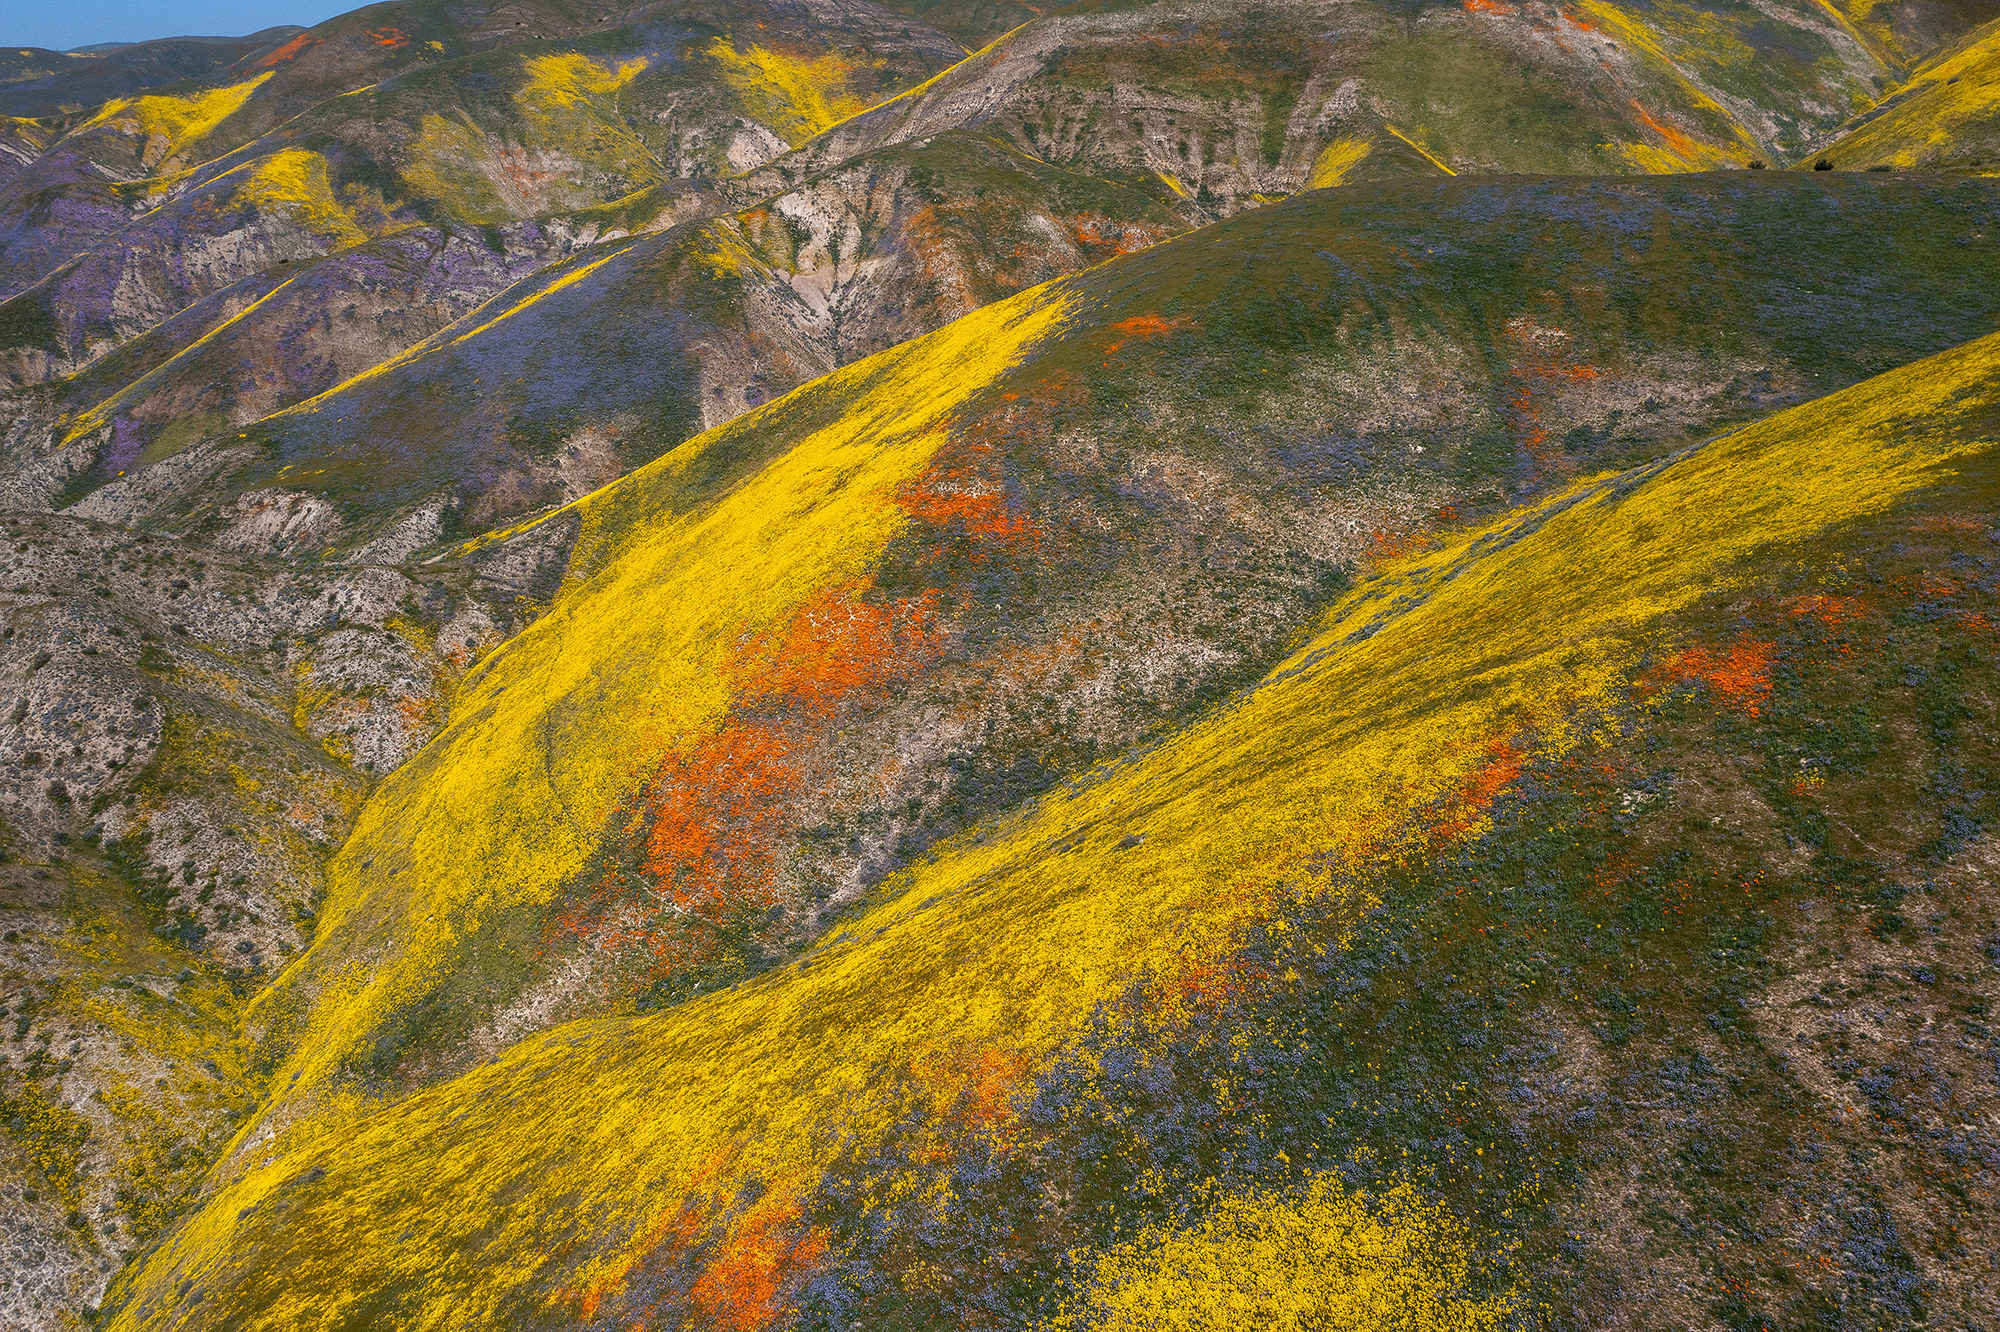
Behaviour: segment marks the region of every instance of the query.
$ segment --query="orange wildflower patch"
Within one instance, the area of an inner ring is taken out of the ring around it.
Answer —
[[[1175,998],[1188,1010],[1195,1014],[1212,1011],[1246,997],[1251,991],[1251,982],[1257,978],[1249,974],[1247,960],[1239,956],[1223,956],[1212,958],[1191,958],[1183,960],[1171,978]]]
[[[757,704],[788,702],[823,711],[858,691],[905,676],[930,657],[939,644],[935,625],[937,592],[880,605],[859,600],[856,587],[824,591],[805,603],[786,625],[737,649],[728,665],[742,701]]]
[[[959,527],[975,540],[974,559],[984,558],[984,544],[1033,547],[1039,540],[1039,532],[1028,517],[1012,512],[1003,495],[977,488],[981,481],[963,473],[934,471],[905,488],[897,497],[900,505],[916,520],[940,528]]]
[[[1033,403],[1018,409],[1008,409],[959,431],[939,450],[927,472],[898,491],[894,500],[917,523],[944,533],[959,532],[972,539],[972,559],[982,561],[993,553],[1026,554],[1038,548],[1041,532],[1027,515],[1016,510],[1008,495],[1002,454],[988,436],[1006,431],[1016,415],[1036,410]]]
[[[1928,535],[1965,535],[1978,533],[1985,529],[1986,524],[1974,519],[1956,516],[1933,516],[1916,522],[1911,529],[1914,533]]]
[[[540,199],[548,197],[548,192],[561,181],[561,173],[538,164],[540,160],[532,155],[526,146],[504,143],[494,150],[492,161],[511,189],[523,198]]]
[[[380,29],[369,30],[366,35],[378,45],[391,49],[396,49],[408,44],[410,39],[407,34],[391,25]]]
[[[1373,567],[1385,565],[1432,548],[1439,540],[1437,528],[1457,524],[1462,518],[1455,505],[1447,503],[1439,507],[1426,517],[1403,515],[1384,509],[1377,510],[1377,524],[1369,531],[1361,557],[1363,564]]]
[[[1415,527],[1399,529],[1378,526],[1369,533],[1364,561],[1372,565],[1387,564],[1427,549],[1433,544],[1433,535],[1428,531]]]
[[[574,1308],[585,1323],[596,1319],[620,1295],[629,1305],[646,1300],[633,1329],[689,1325],[740,1332],[756,1332],[797,1312],[793,1300],[802,1278],[816,1270],[828,1247],[824,1231],[799,1225],[802,1213],[795,1186],[779,1185],[729,1224],[729,1208],[710,1190],[721,1170],[735,1161],[736,1149],[727,1146],[711,1153],[686,1182],[680,1201],[661,1210],[632,1240],[621,1259],[582,1284],[569,1287],[551,1299],[550,1306]]]
[[[1775,651],[1774,643],[1744,640],[1722,650],[1700,647],[1687,648],[1668,659],[1663,668],[1669,675],[1683,680],[1703,682],[1724,703],[1752,717],[1758,716],[1771,687],[1771,665]]]
[[[1538,473],[1571,474],[1576,466],[1558,446],[1551,445],[1542,404],[1551,389],[1563,383],[1592,380],[1601,376],[1597,367],[1572,360],[1566,350],[1571,336],[1561,328],[1546,327],[1525,316],[1509,321],[1505,329],[1515,349],[1510,366],[1510,385],[1507,399],[1509,412],[1521,444]]]
[[[588,1322],[597,1316],[607,1297],[619,1293],[637,1270],[679,1263],[714,1230],[714,1200],[704,1192],[722,1171],[736,1160],[735,1146],[720,1146],[700,1162],[683,1186],[679,1204],[662,1209],[632,1239],[622,1257],[587,1281],[560,1289],[548,1301],[550,1308],[573,1307]]]
[[[272,68],[295,57],[313,40],[310,33],[301,33],[267,55],[257,63],[260,68]]]
[[[1862,616],[1866,610],[1865,603],[1853,596],[1833,594],[1808,594],[1790,598],[1781,603],[1783,609],[1795,617],[1815,619],[1828,626],[1839,626]]]
[[[412,736],[426,734],[432,727],[439,701],[431,697],[419,695],[407,695],[398,699],[396,705],[407,733]]]
[[[1483,762],[1469,774],[1456,793],[1441,804],[1433,813],[1430,831],[1435,841],[1448,842],[1460,840],[1474,832],[1485,818],[1497,798],[1520,777],[1526,756],[1511,736],[1487,743]]]
[[[1476,13],[1506,14],[1515,12],[1514,7],[1499,0],[1463,0],[1463,6],[1466,11]]]
[[[1017,1118],[1013,1105],[1014,1092],[1027,1070],[1027,1058],[1017,1052],[989,1048],[981,1053],[966,1074],[966,1093],[961,1102],[961,1119],[968,1127],[980,1131],[990,1131]]]
[[[819,1228],[797,1229],[801,1208],[795,1200],[782,1199],[754,1208],[738,1222],[690,1290],[689,1298],[698,1326],[733,1332],[755,1332],[797,1312],[788,1296],[794,1275],[812,1271],[827,1251],[827,1237]]]
[[[936,650],[935,594],[885,605],[863,603],[849,590],[834,590],[816,596],[783,627],[740,648],[729,664],[738,685],[738,701],[755,709],[783,708],[779,716],[738,721],[666,759],[653,784],[644,866],[675,910],[720,907],[765,909],[776,903],[779,852],[794,821],[793,806],[816,782],[811,729],[850,696],[910,673]]]
[[[667,759],[656,779],[644,863],[668,901],[682,911],[728,898],[733,905],[765,909],[774,903],[779,839],[789,823],[787,807],[803,786],[804,776],[792,759],[792,744],[781,725],[732,726]]]
[[[1197,322],[1192,317],[1184,315],[1167,318],[1149,314],[1128,318],[1112,325],[1112,330],[1120,335],[1105,346],[1106,355],[1116,352],[1128,341],[1136,338],[1145,339],[1164,337],[1178,331],[1195,327]]]
[[[1149,314],[1128,318],[1113,325],[1114,329],[1129,336],[1138,337],[1159,337],[1192,326],[1195,322],[1191,316],[1175,316],[1169,319]]]
[[[710,1225],[704,1199],[691,1191],[677,1207],[662,1211],[640,1236],[627,1256],[583,1288],[566,1292],[557,1302],[573,1303],[586,1322],[594,1318],[607,1298],[622,1289],[634,1271],[644,1264],[680,1258],[698,1243]]]
[[[947,309],[957,313],[967,312],[984,303],[972,284],[977,273],[966,264],[958,226],[963,209],[930,204],[912,215],[905,226],[910,245],[921,261],[923,285],[933,288],[940,294]]]
[[[321,826],[323,810],[318,806],[302,802],[294,802],[285,806],[285,818],[296,826],[311,828]]]
[[[1011,1144],[1019,1119],[1015,1096],[1029,1073],[1029,1061],[1022,1053],[997,1047],[973,1049],[955,1048],[945,1051],[933,1051],[912,1061],[909,1086],[918,1090],[933,1109],[929,1119],[947,1138],[962,1138],[969,1135],[1004,1146]],[[934,1143],[929,1150],[918,1154],[927,1160],[944,1159],[951,1151],[941,1143]]]
[[[782,853],[801,816],[801,803],[821,789],[830,776],[825,725],[841,708],[915,671],[934,657],[941,643],[935,592],[882,605],[862,601],[859,586],[822,591],[779,627],[740,643],[723,662],[734,684],[735,713],[719,731],[682,746],[663,760],[642,796],[640,862],[644,887],[636,893],[609,875],[582,904],[558,917],[557,928],[599,948],[643,948],[657,974],[667,974],[707,961],[719,946],[720,933],[782,903]]]
[[[1631,103],[1642,123],[1661,138],[1675,153],[1685,158],[1693,159],[1703,151],[1704,147],[1689,136],[1660,122],[1635,100]]]
[[[1070,225],[1071,236],[1079,245],[1091,247],[1110,247],[1115,254],[1135,253],[1158,243],[1171,234],[1167,228],[1153,224],[1126,222],[1120,223],[1099,214],[1082,214],[1073,219]]]

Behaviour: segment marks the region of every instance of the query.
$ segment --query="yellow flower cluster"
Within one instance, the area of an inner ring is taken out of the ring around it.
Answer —
[[[242,106],[271,75],[268,71],[244,82],[190,96],[152,95],[116,99],[107,103],[76,132],[107,125],[146,137],[149,141],[146,159],[151,165],[182,156]]]
[[[1191,1227],[1153,1228],[1097,1257],[1088,1291],[1061,1309],[1039,1332],[1227,1332],[1247,1328],[1284,1332],[1337,1328],[1347,1332],[1495,1332],[1504,1326],[1512,1303],[1508,1294],[1470,1295],[1474,1243],[1461,1227],[1404,1185],[1377,1196],[1347,1191],[1333,1175],[1321,1174],[1301,1192],[1262,1192],[1224,1198]]]

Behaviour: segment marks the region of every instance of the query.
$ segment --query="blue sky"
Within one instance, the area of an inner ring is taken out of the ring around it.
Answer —
[[[0,0],[0,46],[26,46],[66,49],[106,42],[129,42],[176,35],[242,35],[280,24],[310,25],[365,4],[370,0]]]

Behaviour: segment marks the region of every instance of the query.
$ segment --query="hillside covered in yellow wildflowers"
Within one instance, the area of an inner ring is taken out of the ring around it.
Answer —
[[[1989,157],[1995,10],[1981,0],[1856,5],[1136,0],[1042,10],[1005,3],[470,4],[392,0],[309,29],[0,57],[0,1325],[31,1329],[1450,1330],[1990,1328],[2000,1317],[2000,749],[2000,177]]]

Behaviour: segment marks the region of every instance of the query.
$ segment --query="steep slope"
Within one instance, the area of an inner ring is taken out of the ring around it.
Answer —
[[[197,301],[68,378],[0,395],[10,466],[0,489],[12,509],[50,508],[97,458],[83,450],[60,451],[60,442],[76,430],[89,434],[88,416],[110,423],[111,448],[103,470],[110,475],[163,460],[203,439],[326,390],[430,336],[553,259],[594,238],[594,230],[520,224],[506,229],[496,246],[489,235],[467,229],[418,226],[314,260],[286,260]]]
[[[204,184],[190,173],[221,130],[272,77],[269,69],[226,85],[147,94],[107,102],[79,124],[56,126],[62,131],[42,154],[0,188],[0,239],[6,243],[0,258],[0,297],[13,297],[73,257],[117,234],[135,213],[158,203],[158,189],[120,190],[119,185],[147,179],[157,171],[172,173],[181,183]],[[241,141],[229,135],[220,141],[223,148]]]
[[[467,648],[513,630],[510,588],[445,575],[420,582],[384,568],[322,577],[58,516],[10,513],[0,580],[0,1000],[10,1019],[0,1077],[0,1177],[8,1195],[0,1324],[56,1328],[95,1301],[112,1271],[174,1218],[254,1100],[242,1002],[309,939],[322,896],[324,856],[344,838],[375,771],[393,768],[432,735]]]
[[[1132,1329],[1259,1326],[1991,1328],[2000,1318],[2000,1043],[1999,748],[1998,181],[1981,179],[1993,0],[1536,3],[1120,0],[1040,13],[999,0],[396,1],[306,29],[84,56],[1,55],[0,196],[0,1095],[0,1325]],[[1839,172],[1698,169],[1826,154]]]
[[[2000,309],[1964,245],[1991,245],[1990,185],[1736,173],[1624,184],[1464,181],[1358,186],[1314,193],[1113,265],[1085,287],[1111,357],[1085,354],[1059,417],[1098,439],[1183,454],[1202,401],[1234,396],[1273,438],[1256,449],[1324,482],[1339,476],[1369,496],[1361,534],[1476,496],[1545,485],[1568,472],[1841,385],[1993,328]],[[79,512],[209,537],[232,530],[236,496],[276,493],[326,514],[313,549],[359,550],[389,535],[405,554],[557,503],[843,361],[913,335],[1036,277],[1087,261],[1164,224],[1143,197],[1072,179],[987,141],[943,136],[924,149],[887,150],[733,219],[613,243],[533,280],[413,352],[305,405],[231,432],[152,477],[115,451],[116,404],[67,428],[76,442],[57,456],[103,486]],[[1018,257],[995,272],[989,240],[1010,237]]]
[[[9,387],[31,384],[79,370],[106,351],[144,333],[201,298],[274,266],[312,259],[366,240],[388,222],[384,214],[346,207],[336,198],[323,157],[297,150],[249,162],[149,210],[119,233],[116,244],[75,259],[0,305],[0,329],[6,333],[5,365]]]
[[[1901,88],[1829,139],[1807,162],[1830,161],[1836,169],[1916,168],[2000,173],[2000,21],[1986,25],[1960,43],[1926,61]]]
[[[1872,100],[1899,68],[1876,45],[1821,6],[1706,4],[1685,8],[1589,3],[1576,8],[1494,2],[1269,6],[1174,0],[1140,6],[1076,4],[1026,25],[929,84],[841,125],[778,170],[795,171],[950,128],[984,128],[1071,170],[1167,180],[1201,209],[1224,214],[1313,185],[1368,178],[1372,171],[1610,173],[1701,170],[1785,158]]]
[[[1913,67],[1964,37],[1970,31],[1996,17],[1984,0],[1905,0],[1892,4],[1878,4],[1871,0],[1848,0],[1832,6],[1830,10],[1879,48],[1889,60]]]
[[[1262,250],[1224,232],[1190,237],[990,307],[704,435],[622,482],[472,555],[550,539],[569,549],[569,579],[542,620],[488,661],[440,740],[386,782],[332,873],[349,905],[266,1001],[302,1021],[299,1094],[430,1080],[555,1018],[665,1000],[765,965],[811,938],[834,909],[945,838],[1256,679],[1354,563],[1418,537],[1445,513],[1556,478],[1606,448],[1654,454],[1682,440],[1688,422],[1755,411],[1756,371],[1781,344],[1729,343],[1761,298],[1725,271],[1669,293],[1664,271],[1696,272],[1681,250],[1650,252],[1663,196],[1715,204],[1702,180],[1615,186],[1647,202],[1643,225],[1612,213],[1610,230],[1648,249],[1606,248],[1597,275],[1628,271],[1635,290],[1579,282],[1598,317],[1550,317],[1541,258],[1559,250],[1532,228],[1498,227],[1491,197],[1477,182],[1423,189],[1434,227],[1458,210],[1522,241],[1511,262],[1479,266],[1485,319],[1525,324],[1517,366],[1489,381],[1490,400],[1440,397],[1463,363],[1430,348],[1394,377],[1381,368],[1402,327],[1445,326],[1455,307],[1429,301],[1400,251],[1427,249],[1395,210],[1396,244],[1316,224],[1328,198],[1365,216],[1367,199],[1344,193],[1299,200],[1248,219],[1273,239]],[[1743,176],[1725,182],[1754,199],[1837,199],[1871,244],[1890,244],[1859,204],[1894,181]],[[1711,387],[1676,412],[1641,413],[1632,435],[1575,435],[1576,459],[1550,441],[1664,394],[1661,365]],[[1367,410],[1350,396],[1386,378],[1399,391],[1420,385],[1441,416]],[[1574,219],[1593,185],[1567,183],[1539,194],[1544,214]],[[1828,343],[1792,309],[1779,321],[1795,349]],[[411,935],[411,911],[453,921],[446,936]],[[1303,263],[1284,242],[1289,217],[1311,247]],[[324,994],[361,974],[358,996],[333,1005]],[[1883,344],[1852,336],[1846,355],[1884,355]],[[824,491],[854,467],[891,471]],[[1716,358],[1690,372],[1693,347]]]
[[[35,121],[20,118],[0,117],[0,184],[37,159],[44,152],[55,135]]]
[[[832,912],[945,839],[1255,680],[1355,563],[1396,550],[1456,511],[1479,511],[1618,457],[1658,455],[1709,424],[1750,416],[1922,349],[1923,340],[2000,321],[1960,239],[1990,235],[1991,186],[1854,176],[1743,174],[1605,185],[1465,182],[1317,193],[990,307],[712,431],[587,501],[462,553],[470,572],[523,548],[569,561],[570,585],[522,591],[550,610],[461,693],[445,737],[387,780],[333,871],[336,900],[305,959],[253,1010],[303,1062],[288,1116],[343,1088],[385,1091],[433,1081],[558,1019],[665,1002],[770,965],[815,937]],[[337,536],[327,496],[364,504],[396,482],[380,446],[334,488],[248,495],[241,526],[276,549],[310,548]],[[475,317],[479,327],[562,307],[568,288]],[[875,480],[839,479],[883,436],[900,441]],[[586,276],[573,320],[608,317]],[[410,930],[414,911],[454,922],[443,939]],[[358,969],[372,979],[351,1001],[330,1000]]]
[[[959,57],[957,45],[865,0],[753,1],[720,9],[693,3],[650,5],[617,24],[565,5],[542,6],[564,17],[559,23],[440,4],[394,5],[336,19],[218,77],[215,86],[113,101],[73,127],[0,190],[0,296],[21,293],[82,257],[111,276],[39,302],[75,305],[100,321],[136,287],[169,312],[179,306],[129,267],[162,250],[161,229],[176,242],[226,249],[237,227],[177,217],[176,201],[229,191],[237,182],[276,174],[304,189],[279,191],[279,199],[315,217],[338,211],[356,229],[422,220],[487,225],[588,208],[663,182],[683,182],[759,164],[844,114],[922,80]],[[248,246],[223,283],[263,267],[273,258]],[[66,370],[91,353],[89,339],[61,341]]]
[[[884,9],[751,6],[722,14],[660,6],[616,19],[566,10],[496,19],[430,5],[370,14],[408,21],[369,28],[347,15],[214,77],[215,87],[128,97],[83,117],[16,182],[17,233],[6,254],[33,275],[79,244],[86,250],[0,306],[0,353],[16,386],[72,375],[80,382],[10,403],[10,449],[33,479],[14,490],[23,502],[54,503],[209,434],[223,454],[231,427],[329,388],[326,359],[312,353],[244,396],[184,383],[241,342],[311,349],[326,342],[320,309],[361,310],[379,299],[379,283],[300,284],[143,387],[79,372],[137,335],[160,329],[136,360],[148,372],[217,332],[305,261],[434,219],[395,249],[477,223],[501,250],[486,272],[510,276],[563,255],[580,239],[724,213],[750,202],[787,220],[750,247],[795,252],[753,262],[749,296],[720,292],[725,330],[667,320],[649,385],[664,385],[691,340],[697,362],[667,394],[693,411],[649,410],[666,437],[582,468],[562,466],[552,440],[613,421],[577,423],[560,402],[541,421],[531,393],[515,389],[503,431],[491,412],[465,414],[419,481],[471,477],[459,496],[389,489],[390,522],[364,522],[369,540],[419,510],[434,516],[397,539],[404,551],[450,533],[461,510],[477,525],[562,499],[725,415],[988,300],[1175,225],[1145,194],[1194,216],[1235,203],[1188,199],[1189,182],[1129,159],[1123,129],[1085,108],[1074,147],[1058,151],[1012,112],[990,119],[1006,88],[1136,89],[1193,77],[1226,120],[1250,105],[1223,88],[1257,86],[1286,176],[1273,190],[1441,171],[1440,161],[1407,126],[1349,134],[1320,113],[1306,150],[1292,144],[1299,77],[1346,108],[1363,90],[1401,86],[1365,59],[1352,74],[1298,63],[1326,43],[1265,24],[1256,40],[1158,42],[1111,15],[1032,25],[931,87],[784,153],[850,111],[940,68],[954,51]],[[169,510],[230,459],[202,454],[89,511],[122,522]],[[1607,10],[1599,24],[1626,24],[1624,46],[1672,73],[1676,95],[1723,96],[1688,46]],[[437,327],[424,320],[343,340],[337,369],[353,375]],[[1619,169],[1685,166],[1706,158],[1656,119],[1645,132],[1675,160],[1630,147]],[[1546,48],[1543,20],[1487,10],[1430,14],[1417,24],[1489,23]],[[931,131],[933,104],[1003,135],[957,136],[977,160],[923,166],[954,155]],[[1758,63],[1762,92],[1746,85],[1710,109],[1794,96],[1787,56]],[[1392,26],[1335,50],[1340,62],[1417,50]],[[1451,93],[1493,85],[1454,66],[1408,84]],[[454,284],[426,306],[452,315],[494,288]],[[1588,120],[1604,91],[1587,81],[1555,95]],[[920,147],[888,149],[821,170],[858,143],[905,143],[921,129]],[[1091,187],[1032,154],[1137,184]],[[958,194],[988,192],[990,175],[1013,206],[967,208]],[[48,458],[82,423],[97,447]],[[1490,129],[1501,120],[1469,103],[1449,115]],[[275,131],[197,167],[185,164],[274,125]],[[363,73],[380,81],[313,104],[312,99]],[[1562,138],[1540,123],[1521,140],[1537,152]],[[1442,28],[1429,36],[1462,56],[1469,44]],[[1151,7],[1141,27],[1175,20],[1178,9]],[[463,367],[432,362],[425,369],[464,384]],[[62,180],[117,202],[87,205]],[[371,267],[366,250],[340,262],[350,272]],[[117,393],[121,410],[82,418]],[[190,421],[180,407],[193,396],[207,407]],[[724,180],[779,153],[777,166]],[[908,189],[912,169],[936,179]],[[175,439],[153,447],[171,417]],[[341,455],[338,438],[310,451]]]
[[[1076,9],[1029,24],[909,97],[893,98],[959,56],[952,42],[892,12],[860,1],[734,5],[728,11],[665,3],[614,18],[551,3],[500,19],[446,5],[408,3],[331,21],[185,89],[124,98],[52,126],[60,136],[0,189],[0,295],[0,348],[16,381],[66,374],[191,300],[289,256],[415,221],[487,225],[571,213],[647,193],[656,212],[625,227],[709,216],[780,194],[859,153],[969,127],[1063,167],[1161,192],[1197,220],[1311,186],[1449,171],[1680,171],[1782,155],[1824,133],[1896,70],[1865,38],[1812,6],[1781,18],[1723,8],[1699,20],[1646,11],[1431,6],[1420,14],[1346,9],[1335,32],[1310,5],[1244,18],[1206,3],[1101,13]],[[189,248],[201,252],[193,280],[159,281]],[[882,97],[891,104],[843,121]]]
[[[968,50],[981,46],[1045,12],[1013,0],[898,0],[891,8],[920,19],[929,26],[964,43]]]
[[[1595,477],[1371,577],[1335,603],[1255,687],[905,870],[801,960],[664,1013],[579,1023],[523,1042],[438,1088],[371,1112],[323,1098],[312,1121],[259,1120],[203,1208],[111,1296],[112,1326],[619,1325],[658,1318],[845,1327],[851,1318],[1140,1327],[1146,1291],[1171,1274],[1186,1309],[1298,1298],[1315,1269],[1270,1269],[1262,1297],[1235,1288],[1220,1253],[1280,1226],[1324,1227],[1333,1260],[1388,1288],[1355,1306],[1366,1326],[1387,1306],[1489,1327],[1511,1306],[1621,1324],[1770,1310],[1858,1327],[1925,1311],[1963,1326],[1990,1315],[1991,1218],[1963,1189],[1992,1187],[1991,1087],[1944,1078],[1945,1051],[1873,1075],[1811,1049],[1825,1023],[1787,1002],[1849,954],[1909,957],[1924,1010],[1990,1002],[1996,980],[1973,946],[1995,920],[1983,819],[1997,755],[1977,734],[1996,697],[1989,653],[2000,343],[1988,338],[1629,472]],[[1002,362],[1076,318],[1071,302],[1042,291],[993,307],[842,382],[858,390],[847,413],[792,399],[784,449],[733,464],[722,439],[656,467],[671,496],[605,499],[592,560],[552,613],[488,661],[436,746],[384,787],[341,856],[320,953],[339,948],[301,1042],[275,1079],[300,1105],[390,990],[462,973],[474,939],[488,968],[525,964],[531,936],[479,927],[502,893],[586,854],[587,809],[628,761],[731,732],[749,699],[700,682],[702,659],[774,663],[796,703],[829,702],[839,660],[814,668],[782,645],[864,616],[852,590],[901,521],[877,498],[922,477],[931,433]],[[1960,1172],[1919,1231],[1871,1158],[1901,1141],[1910,1168]],[[582,763],[606,713],[651,717],[652,730],[605,763]],[[1850,924],[1856,904],[1933,893],[1931,936],[1903,916]],[[444,854],[455,802],[478,798],[487,855]],[[530,785],[509,770],[507,733],[571,761]],[[1587,1178],[1658,1154],[1687,1166],[1608,1194]],[[1838,826],[1880,803],[1877,782],[1899,783],[1901,834]],[[1580,821],[1597,830],[1566,857],[1535,846],[1534,824]],[[1945,728],[1924,744],[1876,736],[1881,707]],[[1730,1251],[1754,1228],[1785,1235],[1786,1265]],[[922,612],[909,602],[878,631],[920,650]],[[1709,821],[1717,781],[1765,783],[1791,793],[1734,797]],[[1783,826],[1813,828],[1797,855],[1755,854]],[[1650,1248],[1624,1248],[1648,1205],[1668,1208]],[[1828,727],[1823,709],[1860,689],[1860,722]],[[1681,1003],[1713,1006],[1705,1035],[1677,1026]],[[1944,1147],[1919,1146],[1925,1125],[1957,1122]],[[1895,1112],[1855,1116],[1848,1085]],[[1912,705],[1910,671],[1948,692]],[[1195,1261],[1148,1275],[1162,1245]],[[1734,757],[1776,744],[1767,768]]]
[[[266,340],[314,311],[274,301],[114,398],[61,418],[53,398],[41,447],[75,441],[52,455],[84,486],[109,483],[78,511],[126,522],[170,520],[178,530],[216,532],[230,497],[271,490],[301,497],[298,472],[328,518],[312,540],[351,548],[424,511],[422,529],[395,539],[407,551],[579,497],[696,433],[846,363],[933,329],[985,302],[1157,240],[1180,225],[1153,197],[1056,170],[979,136],[941,136],[923,148],[889,149],[738,214],[610,244],[530,279],[506,297],[389,363],[354,365],[355,381],[251,428],[247,393],[207,433],[206,447],[156,474],[131,464],[171,424],[180,449],[200,440],[173,406],[206,389],[207,372],[246,338]],[[92,401],[80,384],[68,400]]]
[[[480,55],[432,64],[319,104],[285,127],[285,135],[398,180],[394,190],[432,217],[485,224],[607,203],[648,185],[714,179],[759,165],[840,119],[942,70],[962,54],[956,44],[884,8],[858,0],[758,1],[718,9],[707,4],[651,5],[642,19],[565,43],[523,42]]]

